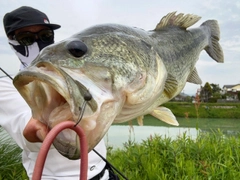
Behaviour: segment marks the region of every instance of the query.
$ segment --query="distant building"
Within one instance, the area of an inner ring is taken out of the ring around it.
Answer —
[[[226,94],[226,100],[231,100],[229,101],[234,100],[238,100],[238,94],[240,91],[240,84],[235,84],[237,85],[224,85],[222,91],[223,89],[223,93]]]

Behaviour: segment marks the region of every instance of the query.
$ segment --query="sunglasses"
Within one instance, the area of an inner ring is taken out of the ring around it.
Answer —
[[[53,30],[47,29],[43,29],[45,30],[42,30],[38,32],[34,33],[35,32],[24,32],[17,34],[13,36],[13,39],[18,41],[20,45],[27,46],[31,45],[38,40],[42,40],[41,41],[46,43],[53,42],[54,37],[54,33]]]

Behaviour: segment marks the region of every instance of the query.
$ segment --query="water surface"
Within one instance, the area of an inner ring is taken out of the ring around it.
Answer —
[[[133,129],[126,123],[123,125],[112,125],[107,133],[104,138],[106,143],[106,145],[110,146],[114,148],[122,148],[124,143],[130,140],[139,143],[151,136],[155,134],[164,137],[169,137],[173,139],[177,138],[177,137],[185,135],[191,138],[195,139],[199,133],[213,133],[219,130],[224,134],[229,136],[232,135],[236,136],[240,134],[240,119],[210,119],[202,118],[204,119],[190,118],[178,118],[179,126],[177,127],[169,125],[154,118],[147,116],[144,122],[144,126],[138,126],[136,121],[132,121]]]
[[[163,137],[170,137],[173,139],[178,138],[176,137],[181,137],[183,134],[194,139],[197,137],[198,131],[196,128],[170,127],[149,126],[134,126],[132,127],[128,126],[124,126],[115,125],[111,126],[108,132],[105,136],[104,139],[107,146],[110,146],[114,148],[122,148],[124,143],[128,141],[129,140],[133,141],[137,143],[141,143],[143,139],[144,140],[145,140],[151,136],[158,135],[162,136]]]

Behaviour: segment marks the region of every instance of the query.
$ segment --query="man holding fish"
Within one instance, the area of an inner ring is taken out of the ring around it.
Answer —
[[[198,28],[189,28],[202,18],[196,15],[172,12],[163,17],[157,25],[154,30],[149,31],[117,24],[104,24],[93,26],[75,34],[69,38],[44,48],[29,67],[18,73],[13,80],[13,84],[31,108],[33,117],[43,123],[50,129],[64,121],[72,121],[83,129],[87,138],[89,152],[99,144],[112,123],[121,123],[150,114],[156,118],[172,125],[179,125],[170,109],[162,106],[180,93],[187,82],[198,84],[202,83],[195,67],[201,53],[204,49],[212,59],[219,63],[224,63],[224,57],[222,49],[219,43],[220,37],[220,30],[217,20],[208,20],[204,22]],[[81,152],[78,146],[78,136],[70,131],[63,130],[55,139],[54,146],[62,155],[70,159],[78,159]],[[28,39],[21,40],[16,33],[9,41],[15,39],[19,43],[29,43]],[[85,97],[90,94],[92,98],[87,101]],[[11,106],[15,111],[16,103]],[[40,36],[40,31],[36,34]]]
[[[54,44],[43,49],[37,58],[33,61],[29,67],[22,71],[14,78],[13,83],[32,110],[32,116],[47,125],[50,129],[62,122],[71,121],[83,129],[87,138],[89,152],[100,142],[112,124],[125,122],[136,118],[140,119],[145,115],[149,114],[171,125],[179,125],[172,111],[162,105],[179,95],[187,82],[198,84],[203,83],[197,71],[196,64],[202,51],[206,51],[211,58],[219,63],[224,63],[224,56],[220,43],[220,29],[217,20],[207,20],[198,27],[194,28],[191,27],[201,19],[199,15],[171,12],[162,18],[153,30],[147,31],[140,28],[117,24],[101,24],[93,26],[81,31],[62,41]],[[62,130],[57,137],[53,145],[62,155],[71,159],[79,158],[81,151],[78,145],[78,136],[70,131]],[[91,99],[86,98],[90,93]]]

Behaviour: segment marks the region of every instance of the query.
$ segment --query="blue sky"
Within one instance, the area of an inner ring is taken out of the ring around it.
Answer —
[[[62,28],[56,31],[55,32],[56,41],[59,41],[68,37],[92,25],[106,23],[115,23],[138,27],[146,30],[150,30],[154,29],[159,20],[169,12],[176,11],[179,13],[187,13],[199,15],[203,18],[195,25],[192,27],[197,27],[205,21],[211,19],[218,20],[221,32],[221,38],[220,43],[223,49],[225,58],[225,62],[222,64],[217,63],[213,60],[204,52],[201,53],[198,63],[195,65],[203,82],[203,86],[207,82],[217,84],[219,84],[222,89],[223,85],[236,84],[240,84],[240,0],[234,0],[229,1],[217,0],[173,0],[169,1],[161,0],[150,0],[146,1],[142,0],[90,0],[86,1],[72,0],[50,0],[52,1],[44,0],[39,1],[25,0],[9,0],[7,1],[1,1],[0,4],[1,9],[0,14],[1,20],[7,11],[8,12],[21,6],[31,6],[46,13],[52,23],[61,24]],[[18,73],[19,61],[8,45],[3,26],[1,22],[0,33],[0,66],[6,71],[11,74]],[[195,94],[197,89],[201,86],[187,83],[184,89],[184,93],[191,94]],[[3,75],[0,71],[0,76]]]

